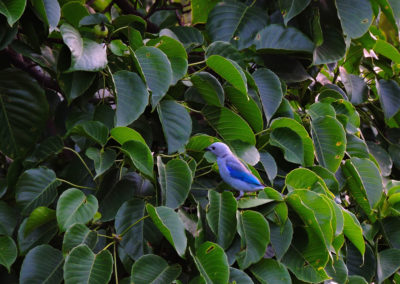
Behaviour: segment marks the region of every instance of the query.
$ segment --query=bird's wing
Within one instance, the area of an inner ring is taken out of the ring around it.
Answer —
[[[228,157],[226,160],[226,167],[228,170],[231,177],[238,179],[251,184],[258,185],[262,185],[260,181],[237,159],[232,157]]]

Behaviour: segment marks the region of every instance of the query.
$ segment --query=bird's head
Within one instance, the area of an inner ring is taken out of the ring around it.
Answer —
[[[232,153],[229,147],[225,144],[221,142],[216,142],[212,144],[204,150],[209,151],[216,155],[218,157],[222,157],[226,155],[226,154],[230,154]]]

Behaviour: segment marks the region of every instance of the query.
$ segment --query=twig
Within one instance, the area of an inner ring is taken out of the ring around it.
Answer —
[[[96,188],[95,188],[84,186],[77,185],[73,183],[66,180],[59,178],[57,178],[55,179],[61,182],[65,183],[77,188],[87,189],[92,190],[96,190]]]

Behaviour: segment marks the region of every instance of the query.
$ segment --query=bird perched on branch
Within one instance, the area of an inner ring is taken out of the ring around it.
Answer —
[[[250,172],[246,167],[231,151],[229,147],[225,143],[217,142],[204,149],[207,151],[209,151],[216,155],[220,174],[221,178],[228,184],[240,192],[240,193],[237,199],[239,199],[243,196],[244,192],[252,192],[260,190],[266,187],[262,184],[257,177]]]

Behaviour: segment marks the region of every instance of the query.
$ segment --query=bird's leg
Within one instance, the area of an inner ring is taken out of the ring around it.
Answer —
[[[238,200],[242,197],[243,197],[244,193],[243,191],[240,191],[240,193],[238,197],[235,199]]]

